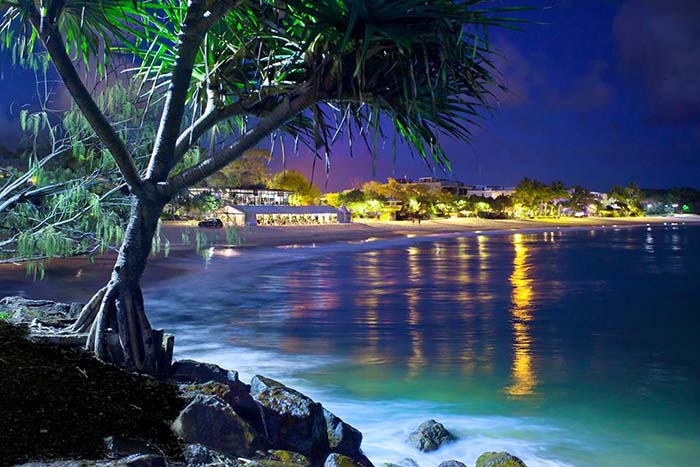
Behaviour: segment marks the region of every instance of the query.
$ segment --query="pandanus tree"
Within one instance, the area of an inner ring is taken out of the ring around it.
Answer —
[[[153,330],[146,315],[140,283],[162,210],[172,197],[223,168],[268,136],[291,135],[296,143],[307,144],[329,167],[331,146],[340,133],[345,133],[350,147],[357,138],[374,149],[385,125],[393,128],[393,148],[401,139],[430,163],[449,169],[449,162],[439,143],[441,135],[468,140],[472,125],[498,84],[487,37],[488,27],[513,27],[507,8],[489,8],[485,0],[167,0],[0,0],[2,47],[19,59],[41,53],[47,54],[70,95],[118,167],[129,192],[132,210],[110,281],[91,298],[70,330],[88,334],[87,345],[99,358],[144,373],[164,371],[161,335]],[[129,147],[85,86],[89,74],[103,79],[115,63],[134,63],[121,79],[139,80],[150,106],[157,106],[161,114],[147,168],[139,171]],[[189,164],[182,164],[183,155],[203,138],[210,156]]]

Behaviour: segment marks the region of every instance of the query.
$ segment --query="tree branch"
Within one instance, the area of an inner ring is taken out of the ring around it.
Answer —
[[[125,144],[96,104],[83,82],[66,51],[66,47],[60,31],[46,18],[42,19],[36,8],[31,5],[29,19],[50,56],[58,73],[73,99],[100,140],[110,152],[126,181],[130,191],[138,196],[144,196],[143,184],[135,164]]]
[[[222,108],[210,108],[178,137],[174,153],[174,160],[176,164],[199,138],[218,123],[231,117],[245,113],[246,111],[242,102],[239,101],[235,103]]]
[[[232,145],[200,163],[169,178],[165,190],[171,195],[200,181],[211,175],[242,155],[247,150],[251,148],[266,136],[283,125],[297,114],[319,100],[318,96],[314,93],[310,86],[306,86],[291,98],[286,98],[266,117],[261,119],[256,126],[244,134]]]
[[[244,99],[220,108],[210,105],[202,116],[198,119],[190,126],[184,130],[182,134],[178,138],[174,154],[174,163],[177,164],[194,143],[217,124],[238,115],[252,114],[260,116],[255,113],[261,105],[265,104],[273,98],[279,98],[279,96],[270,96],[263,98],[251,95],[249,99]]]
[[[233,0],[226,0],[213,2],[208,0],[190,0],[177,48],[177,56],[175,65],[171,75],[170,86],[165,102],[165,107],[162,114],[154,148],[147,171],[146,178],[158,182],[165,180],[177,160],[174,154],[184,115],[185,107],[194,65],[200,46],[208,30],[238,2]]]

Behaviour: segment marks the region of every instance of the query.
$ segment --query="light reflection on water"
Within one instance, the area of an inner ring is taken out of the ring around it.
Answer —
[[[532,367],[531,342],[528,323],[532,320],[532,301],[534,290],[532,285],[533,281],[530,277],[530,268],[527,249],[521,234],[514,234],[513,239],[515,253],[513,261],[513,271],[510,277],[512,288],[512,323],[514,336],[512,372],[512,384],[505,390],[509,396],[525,396],[532,395],[537,382],[537,377]]]

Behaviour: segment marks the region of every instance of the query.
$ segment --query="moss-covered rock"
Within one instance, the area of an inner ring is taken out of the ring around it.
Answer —
[[[441,462],[438,466],[439,467],[467,467],[465,464],[457,460],[449,460]]]
[[[251,383],[251,396],[262,406],[267,437],[275,448],[297,452],[301,453],[310,458],[313,463],[321,463],[330,451],[327,437],[325,421],[322,406],[301,393],[271,379],[259,375],[254,377]]]
[[[481,455],[477,460],[476,467],[527,467],[522,460],[506,452],[488,452]]]
[[[188,403],[195,399],[198,395],[213,395],[218,397],[228,404],[239,416],[243,418],[249,423],[260,433],[264,433],[265,429],[261,414],[260,407],[250,395],[250,386],[238,381],[230,381],[226,383],[210,381],[203,384],[181,384],[179,386],[183,396]]]
[[[331,412],[324,408],[323,412],[326,426],[326,430],[330,449],[333,452],[345,455],[356,460],[363,455],[360,448],[362,441],[362,433],[335,415]]]
[[[34,300],[16,296],[11,296],[0,299],[0,314],[7,317],[9,321],[15,324],[28,324],[34,320],[46,326],[64,326],[70,324],[75,321],[82,308],[82,304],[75,303],[69,304],[45,300]]]
[[[246,460],[246,467],[310,467],[311,463],[307,457],[301,454],[295,452],[283,450],[270,450],[265,453],[259,453],[253,460]]]
[[[457,438],[449,432],[442,424],[437,422],[434,420],[427,420],[420,425],[417,429],[410,433],[408,439],[409,443],[421,451],[428,452],[436,450],[445,443],[455,440]]]
[[[341,454],[335,453],[331,453],[326,459],[324,463],[324,467],[363,467],[363,465],[356,462],[351,458],[347,456]]]
[[[180,439],[189,444],[199,444],[220,451],[226,455],[233,456],[245,456],[252,455],[256,450],[269,448],[268,442],[246,421],[234,412],[232,408],[217,396],[210,396],[200,395],[195,398],[180,414],[172,425],[172,430]]]
[[[174,383],[202,384],[212,381],[219,383],[224,383],[239,382],[238,373],[235,371],[226,370],[214,364],[200,362],[192,360],[178,360],[172,364],[169,380]]]

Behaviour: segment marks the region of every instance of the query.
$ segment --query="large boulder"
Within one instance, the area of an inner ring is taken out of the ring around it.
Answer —
[[[378,466],[380,467],[419,467],[418,463],[414,460],[410,458],[405,458],[395,463],[383,463]]]
[[[136,454],[142,455],[149,454],[158,456],[162,456],[163,452],[155,446],[145,441],[121,436],[111,436],[104,439],[106,452],[110,458],[119,458],[129,456]]]
[[[245,456],[253,454],[257,449],[266,449],[268,445],[267,441],[245,420],[218,396],[210,396],[202,395],[196,397],[180,414],[171,427],[175,434],[188,444],[200,444],[219,451],[226,455],[233,456]]]
[[[210,381],[203,384],[183,384],[179,385],[182,396],[189,402],[190,402],[200,395],[213,395],[217,396],[223,400],[240,416],[252,425],[259,432],[263,434],[265,430],[259,405],[255,401],[250,394],[250,386],[238,381],[232,381],[225,383]]]
[[[457,460],[449,460],[441,462],[438,466],[439,467],[467,467],[465,464]]]
[[[326,459],[324,463],[324,467],[363,467],[363,465],[358,463],[351,458],[347,456],[341,454],[335,453],[331,453]]]
[[[522,460],[506,452],[488,452],[481,455],[476,462],[476,467],[527,467]]]
[[[77,318],[82,308],[82,304],[75,303],[69,304],[45,300],[32,300],[17,296],[11,296],[0,299],[0,314],[5,314],[9,315],[9,321],[16,324],[28,324],[34,321],[46,326],[59,327],[63,327],[72,324]]]
[[[259,375],[254,377],[251,383],[251,395],[262,407],[266,434],[274,448],[298,452],[308,457],[314,464],[322,462],[330,451],[326,430],[326,425],[322,406],[299,392],[271,379]]]
[[[436,450],[445,443],[455,440],[457,438],[449,432],[442,424],[434,420],[427,420],[420,425],[417,429],[410,433],[408,439],[409,443],[421,451],[428,452]]]
[[[170,377],[170,381],[174,383],[182,383],[203,384],[212,381],[225,384],[239,382],[238,376],[237,372],[224,369],[214,364],[200,362],[192,360],[178,360],[172,364]]]
[[[363,436],[361,432],[345,422],[331,412],[324,408],[323,411],[330,450],[333,452],[345,455],[356,460],[363,455],[360,448]]]
[[[230,459],[222,453],[199,444],[191,444],[186,446],[183,451],[183,455],[185,463],[185,467],[209,467],[230,466],[237,465],[238,462]]]
[[[265,453],[259,452],[256,458],[251,460],[246,460],[246,467],[311,467],[311,463],[307,457],[301,454],[295,452],[283,450],[270,450]]]

